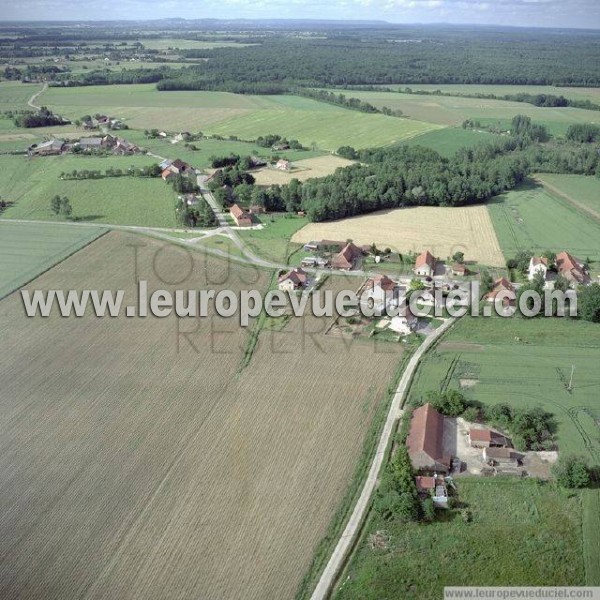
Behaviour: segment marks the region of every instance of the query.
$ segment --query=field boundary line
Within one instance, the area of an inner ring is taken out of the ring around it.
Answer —
[[[415,372],[423,356],[456,321],[456,319],[449,319],[431,336],[426,338],[410,359],[394,393],[375,454],[358,500],[334,550],[311,596],[311,600],[327,600],[338,577],[356,541],[358,534],[367,515],[372,495],[377,486],[379,474],[383,465],[391,437],[397,422],[401,418],[402,412],[401,408],[406,397]]]
[[[547,182],[543,179],[543,175],[538,176],[534,176],[533,180],[540,184],[545,189],[560,199],[564,200],[579,211],[585,214],[585,216],[590,216],[597,221],[600,222],[600,213],[576,200],[564,192],[560,190],[553,185]]]

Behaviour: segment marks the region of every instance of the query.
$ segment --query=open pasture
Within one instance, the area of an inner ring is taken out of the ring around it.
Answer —
[[[4,218],[50,220],[60,219],[50,211],[50,199],[56,195],[68,197],[73,208],[73,218],[100,223],[130,225],[176,227],[174,205],[176,196],[171,187],[160,178],[140,178],[128,177],[76,180],[60,180],[61,172],[99,169],[103,171],[110,167],[126,170],[131,166],[141,167],[157,162],[155,158],[147,156],[102,157],[64,156],[37,157],[30,159],[23,156],[0,156],[0,196],[10,204],[2,214]]]
[[[490,266],[501,266],[505,263],[492,223],[484,205],[463,207],[418,207],[388,210],[331,222],[311,223],[296,233],[292,238],[293,242],[301,243],[321,239],[351,239],[358,245],[376,243],[379,248],[389,247],[401,253],[418,252],[428,249],[436,256],[444,259],[458,251],[464,252],[467,261],[473,261]]]
[[[403,89],[409,87],[416,91],[421,90],[431,92],[439,90],[444,93],[460,95],[491,94],[498,96],[518,94],[520,93],[537,94],[544,94],[558,96],[562,96],[568,99],[577,100],[589,100],[592,102],[600,103],[600,88],[565,87],[561,87],[537,85],[505,85],[483,84],[419,84],[409,85],[397,85],[385,86],[394,89]]]
[[[320,335],[326,324],[315,317],[293,320],[285,332],[262,332],[247,368],[239,369],[250,332],[239,327],[236,319],[117,318],[26,319],[17,296],[5,298],[0,316],[0,377],[4,383],[0,427],[1,551],[0,588],[1,597],[58,600],[81,598],[162,599],[166,597],[253,600],[292,598],[351,480],[374,412],[380,407],[403,350],[393,345],[388,353],[376,352],[373,344],[350,344]],[[188,273],[191,258],[185,251],[135,236],[110,233],[31,283],[34,289],[125,289],[127,304],[135,300],[135,276],[148,281],[149,289],[173,289],[168,283]],[[269,274],[192,253],[192,273],[176,286],[180,289],[267,289]],[[353,369],[342,379],[338,374],[351,363]]]
[[[546,190],[542,186],[530,184],[491,199],[488,203],[489,212],[503,252],[507,258],[511,258],[520,250],[529,250],[540,253],[546,250],[558,251],[567,250],[575,256],[584,260],[588,258],[594,261],[600,260],[600,225],[583,212],[571,204]]]
[[[449,158],[453,156],[459,149],[466,147],[471,147],[478,144],[492,141],[496,136],[488,132],[456,127],[447,127],[429,132],[410,139],[405,142],[408,146],[421,146],[433,149],[443,156]]]
[[[123,119],[132,127],[141,129],[160,128],[175,131],[187,130],[250,139],[273,133],[300,140],[305,146],[311,146],[314,141],[320,149],[334,150],[343,145],[352,145],[357,148],[390,144],[436,129],[436,125],[381,115],[361,113],[300,97],[290,96],[264,96],[238,95],[224,92],[182,91],[158,92],[154,85],[89,86],[82,88],[50,88],[39,100],[59,113],[75,119],[85,114],[106,113]]]
[[[386,106],[393,109],[398,109],[411,118],[426,122],[452,126],[460,125],[466,119],[475,119],[484,122],[509,121],[517,114],[529,115],[534,121],[546,125],[552,133],[562,134],[571,123],[600,123],[600,112],[573,108],[541,108],[525,103],[487,99],[471,98],[456,96],[440,96],[396,93],[392,92],[364,92],[351,90],[346,95],[358,98],[379,107]]]
[[[1,221],[0,226],[0,299],[33,279],[38,275],[78,250],[95,239],[105,231],[100,227],[81,227],[60,224],[50,225]]]

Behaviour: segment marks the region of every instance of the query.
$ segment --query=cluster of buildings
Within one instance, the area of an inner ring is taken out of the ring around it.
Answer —
[[[106,151],[114,154],[127,155],[134,154],[140,151],[139,147],[123,138],[113,136],[109,134],[99,137],[85,137],[71,143],[61,139],[53,139],[28,147],[28,156],[40,156],[59,155],[68,152],[78,151],[88,153]]]
[[[88,120],[83,121],[82,125],[84,129],[88,130],[99,129],[108,129],[115,130],[124,128],[124,123],[120,120],[116,118],[103,115],[97,115],[96,117],[92,117]]]
[[[369,251],[369,246],[356,246],[352,241],[319,240],[321,241],[311,241],[304,245],[304,251],[317,252],[323,255],[329,255],[329,258],[321,257],[307,257],[302,262],[302,266],[330,267],[331,268],[344,271],[349,271],[360,267],[363,258]]]
[[[412,465],[416,473],[416,485],[420,493],[431,495],[438,506],[447,506],[446,476],[454,471],[460,472],[462,465],[461,458],[452,455],[452,449],[457,447],[455,437],[457,433],[456,424],[450,422],[455,420],[439,413],[431,404],[427,403],[415,409],[412,414],[409,433],[406,443]],[[510,438],[492,429],[478,426],[469,428],[468,443],[471,448],[481,450],[480,459],[484,465],[494,469],[508,471],[516,469],[521,463],[524,455],[513,449]]]
[[[584,262],[576,258],[567,251],[563,251],[557,254],[553,264],[545,257],[534,256],[530,259],[530,263],[528,269],[528,278],[531,282],[536,276],[542,274],[544,281],[548,281],[550,269],[555,269],[557,273],[566,279],[572,286],[589,284],[591,280],[588,270]]]
[[[196,177],[196,170],[190,165],[180,159],[171,160],[167,159],[158,164],[162,171],[161,174],[162,179],[166,181],[173,177],[179,175],[187,177]]]

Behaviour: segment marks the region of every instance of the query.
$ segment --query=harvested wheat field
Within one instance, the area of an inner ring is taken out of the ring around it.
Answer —
[[[0,598],[33,600],[112,599],[278,599],[292,598],[352,476],[374,412],[381,404],[402,351],[393,344],[387,353],[366,342],[348,346],[319,333],[325,324],[313,317],[293,320],[283,332],[262,333],[249,365],[239,372],[249,332],[238,327],[235,319],[115,318],[25,318],[18,293],[1,301],[0,402]],[[170,288],[158,275],[169,281],[188,272],[189,262],[184,250],[128,234],[112,233],[104,236],[34,281],[29,289],[126,289],[126,304],[132,300],[135,281],[134,243],[138,245],[137,277],[149,280],[149,289]],[[266,289],[270,275],[194,254],[191,273],[178,288]]]
[[[380,247],[387,246],[400,253],[419,252],[428,249],[438,258],[445,258],[459,251],[465,252],[466,261],[476,261],[487,266],[502,266],[505,262],[486,205],[462,207],[419,207],[388,210],[332,222],[312,223],[307,225],[294,234],[292,241],[298,243],[321,239],[351,239],[358,244],[368,244],[375,243]]]
[[[338,168],[346,167],[355,163],[355,161],[348,160],[338,156],[332,155],[326,155],[302,160],[292,162],[292,169],[288,171],[279,170],[273,167],[265,167],[252,172],[258,185],[272,185],[276,184],[283,185],[289,183],[291,179],[295,178],[300,181],[304,181],[311,178],[323,177],[332,173]]]

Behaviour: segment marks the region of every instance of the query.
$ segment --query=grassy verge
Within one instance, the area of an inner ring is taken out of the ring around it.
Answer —
[[[600,489],[583,490],[582,502],[583,514],[582,522],[583,542],[583,552],[585,567],[585,584],[588,586],[600,586]]]

